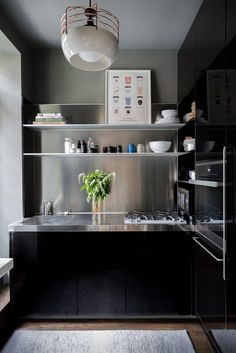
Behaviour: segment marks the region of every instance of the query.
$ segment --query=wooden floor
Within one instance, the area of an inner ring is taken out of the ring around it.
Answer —
[[[193,322],[168,322],[127,322],[122,322],[27,322],[19,326],[18,329],[50,330],[94,330],[92,329],[100,330],[113,329],[111,330],[124,329],[139,329],[162,330],[177,330],[186,329],[190,336],[193,343],[195,349],[197,353],[213,353],[214,351],[211,346],[205,334],[204,333],[200,324]]]

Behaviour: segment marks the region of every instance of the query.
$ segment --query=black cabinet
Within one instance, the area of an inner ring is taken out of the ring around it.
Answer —
[[[213,337],[215,330],[224,329],[225,327],[225,310],[226,306],[225,287],[225,282],[223,278],[223,268],[222,255],[214,251],[214,249],[208,248],[207,251],[203,248],[207,246],[199,238],[195,238],[197,241],[194,248],[195,256],[195,303],[196,313],[199,319],[200,319],[213,343],[215,343]]]
[[[207,331],[221,352],[234,352],[236,343],[236,307],[235,303],[236,287],[236,234],[235,230],[236,180],[236,84],[236,0],[204,0],[200,9],[178,55],[179,63],[178,62],[179,73],[178,77],[179,103],[181,118],[191,108],[184,103],[190,100],[196,102],[195,136],[196,140],[195,163],[196,179],[203,179],[202,172],[204,168],[208,168],[210,181],[214,180],[213,168],[224,169],[222,180],[216,179],[220,182],[219,187],[195,186],[195,217],[202,227],[203,240],[207,235],[206,225],[203,221],[204,216],[215,217],[222,220],[222,229],[218,228],[216,233],[220,238],[219,244],[224,244],[224,263],[217,261],[197,244],[195,249],[196,269],[196,312],[201,319]],[[190,87],[188,77],[183,74],[186,63],[186,49],[189,44],[189,37],[194,48],[191,52],[192,61],[186,71],[190,70],[191,81],[194,73],[193,89],[185,90],[186,86]],[[209,242],[203,245],[209,250]]]
[[[11,255],[15,260],[15,265],[11,279],[13,312],[16,317],[49,318],[107,318],[142,317],[191,315],[191,237],[187,234],[181,232],[135,233],[121,232],[109,233],[105,232],[69,233],[23,233],[17,232],[10,234],[11,240]]]
[[[226,206],[227,218],[226,249],[229,261],[226,266],[227,273],[226,290],[227,301],[226,312],[226,323],[229,334],[226,336],[227,344],[230,336],[234,338],[234,344],[236,341],[236,290],[236,252],[235,211],[236,189],[236,174],[235,170],[236,162],[236,83],[236,23],[235,19],[236,13],[236,2],[233,0],[226,0],[226,44],[226,83],[225,87],[226,107],[226,119],[227,139],[228,153],[227,157],[229,162],[226,168],[226,173],[228,173],[228,179],[230,182],[226,187]]]

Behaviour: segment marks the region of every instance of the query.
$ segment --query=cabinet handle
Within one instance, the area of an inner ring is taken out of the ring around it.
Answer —
[[[226,265],[225,267],[226,261],[226,160],[227,148],[225,145],[223,148],[223,278],[225,281],[226,277]]]
[[[201,247],[211,256],[218,262],[223,262],[223,259],[222,258],[218,258],[213,254],[204,246],[197,240],[200,238],[196,237],[193,237],[193,240]]]

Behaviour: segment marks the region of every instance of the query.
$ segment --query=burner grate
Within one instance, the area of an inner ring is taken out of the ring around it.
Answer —
[[[178,223],[182,224],[186,224],[186,221],[180,217],[176,214],[172,213],[157,211],[144,212],[142,211],[130,211],[125,214],[125,223],[134,223],[149,224],[153,223],[154,224],[174,224]]]

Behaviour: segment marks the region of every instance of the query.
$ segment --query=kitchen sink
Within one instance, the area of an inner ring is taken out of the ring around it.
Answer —
[[[44,216],[46,215],[41,215],[39,216],[34,216],[30,218],[23,220],[22,223],[28,225],[51,225],[53,226],[75,224],[80,221],[80,216],[78,215],[50,215]]]

